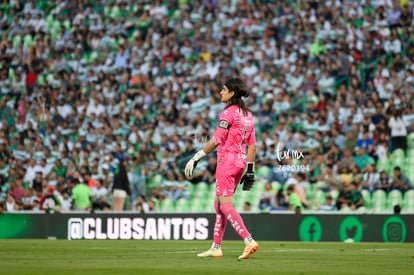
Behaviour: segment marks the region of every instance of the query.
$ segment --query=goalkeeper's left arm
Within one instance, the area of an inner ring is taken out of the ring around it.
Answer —
[[[213,137],[204,147],[204,148],[197,152],[187,163],[185,167],[185,175],[187,178],[191,178],[193,174],[193,170],[195,169],[197,165],[199,160],[200,160],[205,156],[216,149],[218,145],[218,143]]]

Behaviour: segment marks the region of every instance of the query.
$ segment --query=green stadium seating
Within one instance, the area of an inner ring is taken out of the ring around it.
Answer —
[[[376,212],[382,212],[386,210],[387,210],[387,195],[385,191],[383,190],[375,190],[372,196],[372,202],[371,206],[375,213]]]
[[[170,199],[167,198],[165,199],[160,203],[161,207],[161,212],[175,212],[175,209],[174,202]]]
[[[14,47],[17,48],[19,48],[21,44],[22,40],[22,39],[21,35],[17,34],[15,35],[14,35],[12,39]]]
[[[271,184],[276,193],[277,193],[280,188],[282,187],[281,183],[277,181],[273,181],[272,183],[271,181]]]
[[[409,133],[411,134],[407,135],[407,147],[409,150],[413,149],[414,141],[414,133]]]
[[[257,177],[259,177],[268,178],[271,172],[271,168],[267,166],[263,166],[265,165],[261,166],[257,169],[256,173]]]
[[[412,169],[410,170],[409,170],[407,174],[406,174],[410,181],[413,186],[414,184],[414,170]],[[412,167],[414,167],[414,165],[409,166]]]
[[[192,208],[192,202],[188,200],[182,198],[175,202],[175,211],[179,213],[181,213],[190,212]]]
[[[405,158],[405,154],[404,150],[400,149],[395,149],[391,154],[391,156],[393,160],[399,158]]]
[[[335,189],[334,189],[330,191],[330,195],[331,195],[334,201],[336,200],[339,194],[339,191]]]
[[[326,194],[322,190],[318,190],[316,193],[315,200],[319,205],[323,205],[325,202],[326,198]]]
[[[315,199],[317,190],[319,189],[317,189],[317,185],[316,183],[314,184],[309,184],[307,189],[306,192],[307,199],[310,201],[313,201]],[[284,191],[286,191],[287,186],[286,184],[282,187],[284,187]]]
[[[388,173],[391,171],[391,161],[387,158],[385,159],[379,159],[376,164],[376,169],[378,172],[385,171]]]
[[[402,193],[398,190],[393,190],[388,193],[387,203],[388,207],[390,210],[393,209],[394,206],[398,204],[398,205],[402,206],[403,202],[403,198]]]
[[[406,191],[404,195],[404,199],[409,199],[414,200],[414,189],[412,189],[407,191]]]
[[[370,191],[369,191],[365,189],[361,190],[361,193],[364,199],[364,206],[366,209],[370,209],[371,207],[372,200]]]
[[[411,190],[406,191],[403,197],[403,208],[404,212],[413,213],[414,213],[414,191],[413,189]]]
[[[364,206],[362,206],[358,208],[354,211],[357,213],[365,213],[367,210],[368,209]]]

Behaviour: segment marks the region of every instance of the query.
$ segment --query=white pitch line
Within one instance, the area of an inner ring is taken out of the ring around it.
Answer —
[[[293,249],[291,250],[287,249],[275,250],[266,250],[260,249],[258,250],[262,253],[273,253],[292,252],[323,252],[328,251],[330,250],[326,250],[308,249]],[[200,251],[167,251],[169,252],[164,252],[162,253],[171,254],[187,254],[200,253]],[[223,252],[239,252],[240,250],[241,249],[235,250],[237,249],[223,249]],[[159,252],[153,252],[156,253],[161,253]],[[335,250],[331,250],[329,251],[333,251]]]
[[[338,249],[329,249],[331,250],[323,249],[269,249],[265,250],[263,249],[259,249],[260,254],[261,253],[275,253],[296,252],[337,252],[340,250]],[[196,250],[198,251],[193,250],[195,251],[179,251],[153,252],[148,252],[151,253],[156,253],[175,254],[193,254],[200,253],[201,250]],[[392,251],[401,250],[399,249],[366,249],[362,250],[359,250],[365,252],[369,252],[376,251],[374,252],[385,251]],[[223,252],[238,252],[241,250],[232,249],[226,250],[228,249],[223,249]],[[351,250],[346,250],[349,251]]]

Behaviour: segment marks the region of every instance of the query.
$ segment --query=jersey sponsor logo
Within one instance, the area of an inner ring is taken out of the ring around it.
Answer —
[[[220,120],[219,123],[218,127],[220,128],[227,129],[229,128],[229,123],[225,120]]]
[[[251,119],[248,117],[242,117],[241,120],[241,128],[245,131],[249,131],[251,129],[252,123]]]

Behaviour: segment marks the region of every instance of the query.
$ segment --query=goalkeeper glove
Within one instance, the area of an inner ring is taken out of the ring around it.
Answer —
[[[196,167],[198,163],[198,161],[206,155],[207,154],[203,151],[205,150],[200,150],[188,161],[185,167],[185,176],[189,178],[192,177],[193,173],[193,171]]]
[[[246,191],[250,190],[253,186],[255,181],[254,172],[254,164],[253,162],[249,162],[247,166],[247,168],[246,172],[243,176],[240,182],[240,185],[241,183],[243,187],[241,188],[245,191]]]

